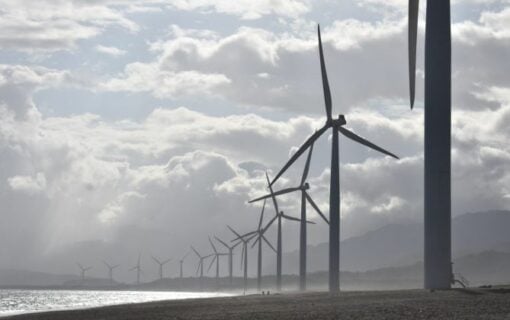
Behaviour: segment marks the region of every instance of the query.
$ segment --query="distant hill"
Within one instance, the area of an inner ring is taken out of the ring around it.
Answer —
[[[361,236],[345,239],[341,244],[341,269],[348,271],[364,271],[388,267],[395,267],[409,265],[423,259],[423,224],[410,224],[406,225],[392,224],[368,232]],[[489,211],[485,212],[469,213],[455,217],[452,222],[452,241],[454,258],[457,257],[489,250],[496,250],[502,252],[510,252],[510,211]],[[313,272],[327,270],[328,258],[328,243],[324,243],[314,246],[309,246],[308,253],[308,271]],[[291,252],[285,253],[283,259],[284,273],[298,273],[298,250]],[[274,262],[270,260],[264,268],[267,273],[275,269]]]
[[[5,287],[10,287],[14,286],[18,287],[29,286],[35,286],[48,287],[59,286],[66,282],[78,278],[74,275],[60,275],[48,273],[24,270],[0,269],[0,286]]]

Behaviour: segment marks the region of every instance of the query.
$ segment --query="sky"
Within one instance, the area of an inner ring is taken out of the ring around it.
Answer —
[[[226,224],[247,232],[256,227],[261,205],[246,204],[249,199],[267,193],[264,172],[274,175],[302,142],[325,122],[316,30],[320,22],[335,114],[345,114],[348,128],[402,157],[398,161],[341,138],[341,238],[356,236],[391,223],[415,223],[423,220],[423,52],[425,1],[421,1],[418,52],[417,103],[414,111],[409,108],[407,56],[407,1],[403,0],[237,0],[0,0],[0,267],[76,272],[75,261],[95,265],[102,259],[134,265],[138,253],[178,259],[193,245],[202,252],[210,251],[206,236],[231,237]],[[494,209],[508,209],[510,202],[510,125],[510,0],[458,0],[452,2],[453,71],[452,170],[452,215]],[[326,215],[328,211],[330,137],[326,135],[315,145],[309,181],[311,194]],[[327,227],[310,208],[309,242],[313,244],[327,241]],[[284,250],[298,248],[298,227],[290,221],[284,224]],[[304,164],[302,158],[283,177],[276,188],[297,185]],[[299,215],[299,195],[281,198],[281,206],[287,215]],[[272,206],[266,207],[266,222],[274,213]]]

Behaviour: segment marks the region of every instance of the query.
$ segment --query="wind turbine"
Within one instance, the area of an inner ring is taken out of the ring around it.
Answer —
[[[131,271],[136,270],[136,284],[139,285],[140,283],[140,275],[142,271],[141,268],[141,254],[138,255],[137,265],[128,270]]]
[[[259,291],[261,290],[262,268],[262,239],[276,254],[277,251],[271,244],[264,235],[264,234],[272,223],[273,221],[277,219],[277,215],[264,227],[262,226],[266,201],[264,200],[258,226],[256,230],[248,233],[241,236],[241,239],[251,235],[256,235],[252,238],[257,238],[252,245],[252,249],[258,242],[258,250],[257,273],[257,290]],[[232,241],[239,240],[237,238]],[[244,253],[247,254],[247,252]]]
[[[331,167],[330,174],[330,201],[329,220],[330,224],[329,241],[329,292],[334,293],[339,291],[339,271],[340,221],[340,190],[339,167],[339,133],[352,140],[382,153],[398,159],[397,156],[363,138],[344,127],[347,123],[344,115],[340,114],[335,120],[332,116],[332,102],[324,58],[320,30],[320,26],[318,26],[318,32],[319,52],[323,87],[326,113],[326,122],[323,127],[310,136],[289,160],[276,176],[270,184],[274,184],[285,171],[321,136],[329,129],[331,129],[332,137]]]
[[[425,120],[424,149],[424,260],[424,284],[426,289],[450,289],[453,276],[451,265],[451,35],[450,0],[427,1],[425,49],[425,97],[424,116]],[[415,93],[416,56],[419,4],[419,0],[409,0],[409,28],[408,32],[409,42],[408,54],[409,60],[410,102],[412,110],[414,105]]]
[[[250,240],[254,238],[257,234],[251,233],[252,235],[248,237],[247,235],[242,236],[231,227],[227,225],[229,229],[237,238],[231,241],[235,241],[240,240],[241,243],[243,243],[241,258],[241,268],[245,270],[243,272],[244,288],[244,292],[248,291],[247,290],[248,268],[248,247],[247,247]]]
[[[83,267],[80,263],[77,263],[77,266],[80,268],[81,272],[81,278],[82,284],[85,280],[85,275],[88,270],[92,269],[92,267],[91,266],[87,267]]]
[[[180,268],[180,278],[182,281],[183,277],[183,264],[187,256],[189,255],[190,251],[189,251],[179,260]]]
[[[200,285],[202,288],[203,280],[203,268],[204,260],[214,255],[215,254],[210,254],[206,256],[201,256],[196,249],[192,246],[191,247],[191,248],[197,256],[199,258],[199,262],[197,268],[196,274],[199,274],[200,276]]]
[[[108,271],[108,276],[111,284],[115,283],[114,282],[113,277],[113,270],[119,267],[119,265],[111,265],[105,261],[103,259],[103,264],[107,267]]]
[[[233,245],[229,245],[216,236],[214,236],[214,238],[229,250],[228,256],[229,274],[229,284],[232,285],[233,279],[233,251],[238,245],[242,243],[242,241],[239,241]]]
[[[281,219],[283,218],[300,222],[300,290],[306,290],[306,268],[307,224],[312,223],[306,220],[306,205],[308,201],[320,216],[329,224],[329,222],[308,193],[309,185],[306,181],[308,175],[312,152],[313,150],[313,143],[310,148],[310,149],[301,180],[300,186],[284,189],[274,192],[267,173],[266,174],[267,183],[270,190],[270,194],[248,201],[251,203],[272,197],[278,220],[277,271],[277,290],[281,291],[282,262],[281,225]],[[301,194],[301,219],[290,217],[285,215],[279,211],[276,196],[287,194],[300,190]]]
[[[166,260],[162,261],[157,258],[153,256],[152,257],[152,258],[157,265],[158,265],[159,269],[159,276],[161,281],[163,278],[163,266],[172,260],[171,258],[170,258]]]
[[[208,272],[210,270],[214,263],[215,261],[216,263],[216,280],[218,286],[218,284],[220,273],[220,258],[221,256],[225,256],[229,255],[226,253],[222,253],[218,252],[212,241],[210,237],[209,238],[209,243],[210,243],[212,247],[214,252],[213,255],[214,256],[208,268]]]

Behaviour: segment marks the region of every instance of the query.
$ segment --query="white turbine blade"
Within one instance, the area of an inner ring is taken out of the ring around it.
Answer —
[[[324,126],[309,137],[303,144],[291,157],[288,161],[280,171],[275,177],[271,183],[273,185],[286,170],[297,160],[306,149],[323,134],[330,126],[331,125],[327,124]]]
[[[338,127],[338,129],[343,135],[352,140],[359,143],[364,145],[370,148],[397,159],[399,159],[399,157],[388,151],[380,147],[348,130],[347,129],[342,127]]]
[[[326,112],[328,121],[332,120],[332,101],[330,89],[326,69],[321,38],[320,27],[320,25],[318,25],[318,36],[319,48],[320,62],[322,79],[324,95]]]
[[[200,258],[201,258],[201,257],[197,250],[192,246],[191,247],[191,248],[196,255]]]
[[[260,216],[258,227],[257,231],[258,230],[260,230],[262,225],[264,214],[265,207],[266,203],[266,200],[264,200],[261,213]]]
[[[207,272],[209,272],[213,264],[216,260],[217,258],[218,260],[218,256],[216,255],[211,261],[211,262],[207,270]]]
[[[219,238],[216,236],[213,237],[219,242],[226,247],[230,249],[230,246],[223,241]]]
[[[276,253],[277,251],[271,244],[264,235],[261,235],[262,238],[271,249]]]
[[[310,204],[324,221],[329,225],[329,221],[321,211],[320,209],[308,193],[305,190],[305,196],[306,198]]]
[[[409,0],[408,5],[408,59],[409,75],[410,97],[410,105],[412,110],[414,106],[415,97],[416,77],[416,62],[417,40],[418,26],[419,4],[419,0]]]
[[[216,247],[214,245],[210,237],[208,239],[210,244],[211,244],[212,247],[214,252],[217,253]]]
[[[260,242],[260,237],[261,239],[260,234],[255,241],[253,243],[251,247],[252,248],[256,245],[259,240]]]
[[[310,147],[309,152],[305,165],[304,170],[302,176],[301,182],[301,186],[303,186],[308,176],[311,160],[312,155],[313,151],[314,143],[312,143]]]

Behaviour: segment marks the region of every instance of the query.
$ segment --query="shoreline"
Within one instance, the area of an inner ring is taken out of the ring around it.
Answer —
[[[49,320],[74,319],[78,320],[107,319],[115,320],[158,319],[276,319],[407,319],[450,319],[454,318],[467,319],[510,319],[510,286],[499,288],[475,289],[457,289],[431,292],[422,289],[410,290],[345,292],[334,295],[322,292],[271,294],[263,296],[258,294],[224,297],[158,301],[107,306],[76,310],[52,311],[8,316],[1,319],[18,320]]]

